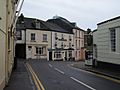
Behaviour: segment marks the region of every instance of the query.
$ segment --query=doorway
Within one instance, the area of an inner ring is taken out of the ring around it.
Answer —
[[[25,46],[27,45],[24,44],[16,44],[15,49],[15,54],[16,58],[21,58],[25,59],[26,57],[26,50]]]
[[[52,52],[49,52],[49,61],[52,61]]]

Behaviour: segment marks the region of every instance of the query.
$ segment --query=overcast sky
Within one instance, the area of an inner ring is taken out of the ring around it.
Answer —
[[[21,11],[24,15],[24,16],[36,18],[43,20],[46,20],[52,18],[56,15],[61,16],[67,19],[72,22],[76,22],[79,27],[86,30],[87,28],[91,28],[93,30],[97,28],[97,23],[101,22],[108,19],[115,17],[120,15],[120,0],[25,0]]]

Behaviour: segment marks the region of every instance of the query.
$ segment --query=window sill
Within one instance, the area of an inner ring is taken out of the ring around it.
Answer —
[[[44,42],[49,42],[47,41],[41,41]]]
[[[46,56],[46,54],[41,54],[43,55],[37,54],[34,55],[37,56]]]
[[[37,42],[35,40],[31,40],[31,42]]]

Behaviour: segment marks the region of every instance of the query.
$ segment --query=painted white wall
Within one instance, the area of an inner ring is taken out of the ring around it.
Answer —
[[[55,42],[57,42],[57,48],[61,48],[62,48],[61,45],[63,42],[63,47],[65,49],[69,49],[69,43],[71,43],[71,48],[74,48],[74,36],[73,38],[74,35],[73,34],[58,32],[52,32],[52,49],[55,49],[56,47],[55,46]],[[64,60],[65,54],[66,51],[67,53],[67,59],[69,56],[68,55],[68,51],[64,50],[62,50],[61,53],[61,58],[55,58],[54,55],[54,51],[52,52],[52,56],[53,60],[62,59]],[[60,39],[62,38],[62,34],[63,34],[63,38],[67,40],[65,41],[61,40],[63,41],[59,40]],[[57,38],[58,38],[56,41],[55,37],[55,33],[57,33]],[[74,57],[74,51],[72,51],[72,57]],[[69,37],[71,37],[71,41],[70,42]]]
[[[96,38],[95,41],[97,44],[98,56],[97,60],[99,61],[111,63],[118,64],[120,64],[120,19],[116,19],[118,20],[114,20],[100,25],[99,24],[97,29],[98,31],[97,32],[97,38],[96,37],[96,36],[92,36],[94,37],[92,38]],[[116,36],[117,49],[116,47],[117,51],[115,52],[111,52],[110,45],[111,45],[110,42],[110,33],[109,28],[114,28],[115,27],[119,27],[117,28],[116,29],[117,38]]]
[[[82,56],[80,56],[82,52],[81,52],[81,48],[84,47],[84,31],[81,30],[78,30],[78,29],[73,29],[73,33],[74,33],[74,47],[75,47],[75,51],[74,52],[75,52],[75,60],[80,60]],[[77,33],[77,36],[76,36]],[[77,41],[77,43],[76,42]],[[80,41],[80,42],[79,42]],[[83,54],[84,55],[84,54]],[[84,56],[83,57],[84,57]]]
[[[55,42],[57,42],[57,48],[61,48],[61,46],[62,42],[63,42],[64,46],[65,44],[64,49],[68,49],[69,47],[69,43],[71,43],[71,45],[74,45],[73,38],[73,34],[64,33],[58,32],[52,32],[52,49],[55,49]],[[64,39],[68,40],[66,41],[62,41],[58,40],[59,39],[63,38],[62,37],[62,33],[64,37]],[[57,33],[57,35],[58,38],[56,41],[55,37],[55,33]],[[69,41],[69,36],[71,36],[71,41]],[[71,47],[74,48],[74,47],[75,46]]]
[[[1,46],[0,51],[0,90],[2,90],[4,88],[5,84],[5,52],[6,48],[5,50],[6,44],[5,45],[6,40],[6,36],[3,32],[7,33],[6,32],[6,5],[5,7],[6,3],[6,0],[0,0],[0,19],[1,17],[0,24],[0,30],[1,28],[0,33],[0,48]]]
[[[50,31],[40,30],[33,30],[27,29],[26,32],[26,56],[27,60],[29,58],[35,59],[46,58],[48,57],[48,54],[47,49],[51,47],[51,37],[50,39],[51,35],[51,32]],[[44,56],[37,56],[36,53],[36,45],[38,47],[42,46],[46,46],[46,55]],[[43,34],[47,34],[47,41],[49,42],[43,42]],[[31,41],[31,33],[35,33],[35,41]],[[32,49],[30,50],[29,51],[28,46],[32,46]]]
[[[14,38],[10,36],[8,37],[7,38],[8,34],[7,36],[8,29],[11,27],[12,21],[12,17],[14,9],[13,6],[14,5],[12,1],[14,0],[6,0],[8,1],[4,0],[0,0],[0,19],[1,17],[0,24],[0,48],[1,46],[0,51],[0,90],[4,90],[3,89],[5,85],[6,82],[6,85],[10,77],[13,65],[14,55],[14,50],[13,52],[14,48],[13,50],[14,44]],[[9,38],[9,43],[8,41]],[[9,45],[9,50],[8,48]]]

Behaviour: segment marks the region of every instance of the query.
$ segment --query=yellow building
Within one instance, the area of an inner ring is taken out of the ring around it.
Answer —
[[[14,34],[14,28],[16,19],[15,15],[16,17],[16,11],[18,6],[18,2],[21,0],[0,0],[0,90],[4,90],[3,89],[7,83],[11,74],[12,69],[14,61],[14,36],[13,32]],[[23,2],[22,3],[23,5]]]

